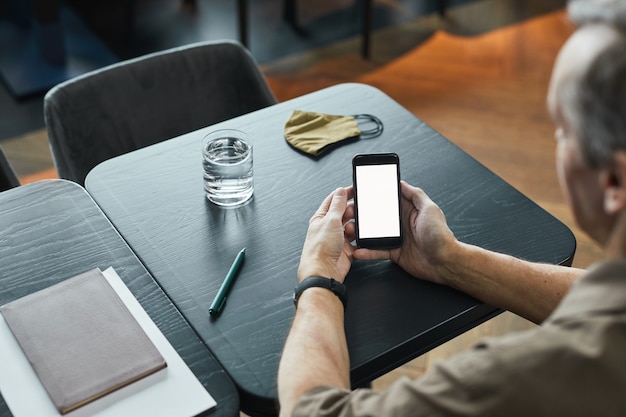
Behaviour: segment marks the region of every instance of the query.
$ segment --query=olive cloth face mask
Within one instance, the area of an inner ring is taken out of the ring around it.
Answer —
[[[346,140],[356,138],[367,139],[379,136],[383,130],[383,124],[377,117],[366,114],[362,114],[350,116],[331,115],[319,113],[294,110],[288,120],[284,128],[285,138],[293,147],[316,157],[329,150],[330,146]],[[374,127],[364,130],[359,127],[358,121],[366,123],[373,123]]]

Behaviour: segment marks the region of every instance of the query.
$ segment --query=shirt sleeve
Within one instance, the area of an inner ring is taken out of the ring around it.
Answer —
[[[572,349],[572,340],[563,332],[539,328],[500,338],[486,339],[470,350],[445,361],[437,361],[423,377],[413,380],[405,377],[398,380],[387,389],[381,392],[365,389],[350,391],[327,387],[319,387],[311,390],[301,397],[294,410],[294,416],[355,417],[394,416],[431,417],[447,416],[472,417],[504,416],[513,417],[568,415],[573,416],[596,415],[594,408],[609,391],[610,381],[609,374],[602,375],[598,374],[597,352],[589,354],[589,349],[576,340],[581,349]]]
[[[487,338],[473,348],[446,361],[436,362],[423,377],[413,380],[403,377],[382,392],[364,389],[352,391],[319,386],[301,397],[294,410],[294,416],[353,417],[385,416],[438,417],[506,416],[511,417],[551,417],[626,416],[626,367],[624,359],[626,348],[626,315],[624,270],[626,262],[613,262],[597,268],[576,282],[567,296],[549,319],[540,327],[498,338]]]
[[[356,417],[384,416],[388,417],[399,416],[479,416],[484,417],[486,408],[490,408],[490,413],[494,411],[494,395],[498,397],[497,382],[488,376],[493,372],[488,365],[470,355],[464,355],[452,361],[437,362],[424,377],[414,380],[404,377],[399,379],[384,391],[380,392],[369,389],[360,389],[352,391],[326,387],[315,388],[306,393],[297,404],[293,416]],[[477,381],[476,375],[482,375],[482,381]],[[485,402],[492,403],[485,407]]]

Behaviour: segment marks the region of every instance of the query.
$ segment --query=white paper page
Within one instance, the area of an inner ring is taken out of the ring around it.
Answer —
[[[102,417],[137,416],[142,415],[156,417],[194,416],[215,406],[216,402],[205,389],[141,306],[112,267],[108,268],[103,274],[123,301],[164,358],[167,364],[167,368],[64,415],[71,417]],[[61,415],[50,399],[22,351],[2,315],[0,316],[0,390],[10,410],[15,417],[56,417]]]

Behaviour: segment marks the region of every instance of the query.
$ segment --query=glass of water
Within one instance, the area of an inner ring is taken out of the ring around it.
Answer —
[[[252,145],[246,133],[231,129],[224,129],[215,131],[205,136],[202,141],[202,161],[204,172],[204,188],[208,199],[215,204],[222,206],[233,206],[240,205],[248,201],[253,196],[253,158]]]

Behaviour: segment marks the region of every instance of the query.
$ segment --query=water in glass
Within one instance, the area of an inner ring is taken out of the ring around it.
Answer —
[[[203,148],[204,186],[207,198],[214,203],[223,206],[232,206],[242,204],[251,198],[253,193],[253,165],[252,146],[248,141],[236,135],[224,135],[220,137],[204,139]]]

